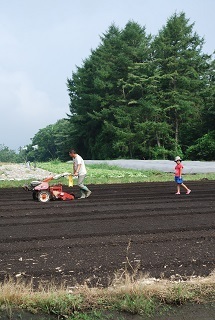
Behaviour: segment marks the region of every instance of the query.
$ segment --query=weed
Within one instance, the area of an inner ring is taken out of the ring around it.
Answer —
[[[79,312],[74,312],[74,315],[69,318],[69,320],[102,320],[100,319],[107,320],[112,320],[110,319],[116,320],[116,318],[112,318],[111,315],[107,316],[102,312],[100,311],[92,311],[90,312],[85,313]]]
[[[208,277],[202,278],[191,278],[181,282],[171,281],[163,279],[152,279],[145,277],[137,277],[135,268],[135,275],[124,274],[117,282],[115,280],[108,288],[91,288],[86,285],[77,286],[72,290],[64,286],[58,287],[53,284],[46,288],[41,285],[36,291],[31,283],[27,284],[20,281],[13,282],[12,278],[0,284],[0,302],[1,310],[5,310],[10,318],[14,308],[25,310],[35,313],[52,314],[58,317],[63,317],[69,319],[81,319],[85,320],[98,319],[111,319],[111,314],[115,309],[119,312],[128,312],[133,314],[148,315],[152,315],[156,311],[165,309],[172,305],[190,303],[201,303],[215,301],[215,272]],[[104,310],[108,311],[108,316],[99,316],[104,314]]]
[[[155,299],[150,299],[143,297],[145,296],[140,293],[140,294],[133,293],[135,294],[126,294],[119,299],[119,300],[115,302],[114,306],[117,310],[130,313],[133,314],[148,315],[148,316],[152,315],[155,311],[157,302]]]

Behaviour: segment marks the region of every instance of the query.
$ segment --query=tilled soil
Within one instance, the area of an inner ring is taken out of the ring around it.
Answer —
[[[31,192],[26,192],[21,189],[0,189],[0,281],[9,275],[21,278],[48,281],[52,279],[58,282],[65,281],[71,286],[87,281],[89,285],[95,285],[106,286],[118,271],[123,273],[126,267],[129,271],[136,268],[142,273],[158,278],[162,277],[174,279],[183,278],[190,276],[207,276],[215,269],[215,181],[188,182],[192,191],[190,195],[186,195],[183,189],[180,195],[175,195],[175,183],[145,183],[102,185],[91,185],[92,194],[88,199],[68,201],[51,201],[47,203],[41,203],[33,200]],[[65,187],[65,191],[73,191],[78,196],[78,190],[76,186],[72,189]]]
[[[188,183],[192,191],[190,195],[175,195],[175,183],[151,183],[104,185],[91,185],[92,194],[89,199],[68,201],[51,201],[47,203],[40,203],[32,199],[32,194],[20,189],[0,189],[0,281],[10,276],[26,280],[34,279],[35,286],[40,281],[48,282],[54,280],[59,283],[66,280],[68,287],[86,281],[91,285],[105,286],[113,279],[116,272],[123,274],[125,269],[131,272],[137,268],[141,273],[157,278],[162,277],[173,279],[183,279],[189,276],[207,276],[215,269],[215,181],[200,181]],[[169,316],[154,316],[154,320],[162,319],[213,320],[214,306],[192,306],[188,305]],[[143,317],[119,314],[119,319],[139,320]],[[73,191],[78,196],[78,190],[76,186],[71,190],[65,186],[65,191]],[[23,319],[33,319],[31,314],[26,313]],[[18,311],[11,319],[17,319],[21,317]],[[34,318],[41,319],[39,315]],[[5,315],[1,314],[3,320]]]

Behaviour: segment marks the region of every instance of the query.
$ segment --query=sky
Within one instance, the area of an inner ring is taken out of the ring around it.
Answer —
[[[215,50],[214,41],[215,21],[214,17],[215,7],[215,0],[102,0],[0,0],[0,147],[5,146],[12,150],[18,151],[20,147],[31,144],[31,140],[39,130],[64,118],[69,114],[69,99],[66,82],[68,78],[72,78],[72,73],[76,72],[76,68],[82,66],[84,60],[90,56],[92,49],[96,49],[100,43],[100,36],[108,30],[109,26],[113,23],[120,28],[124,28],[127,22],[131,20],[145,26],[147,34],[156,35],[174,13],[185,12],[186,18],[190,19],[190,23],[195,23],[194,29],[200,37],[204,37],[205,41],[203,52],[211,54]]]

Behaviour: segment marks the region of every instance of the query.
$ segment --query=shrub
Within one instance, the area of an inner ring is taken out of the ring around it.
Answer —
[[[215,160],[215,131],[212,131],[206,134],[202,137],[197,140],[195,145],[189,147],[186,152],[186,158],[190,159],[191,160],[197,160],[195,159],[201,160],[205,160],[210,161]]]

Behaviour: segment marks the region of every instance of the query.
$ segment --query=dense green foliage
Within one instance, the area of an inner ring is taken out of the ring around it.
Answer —
[[[0,145],[0,162],[12,162],[10,163],[18,162],[19,156],[14,152],[16,151],[11,150],[6,146],[4,145]]]
[[[21,153],[24,156],[26,156],[26,160],[31,161],[47,161],[52,160],[58,158],[64,161],[68,159],[68,151],[70,148],[70,124],[67,119],[64,119],[57,121],[57,124],[49,125],[44,128],[39,130],[35,135],[32,140],[32,145],[27,146],[27,150],[22,150]],[[34,145],[38,145],[38,149],[35,150],[33,147]]]
[[[199,37],[194,30],[194,24],[190,23],[183,12],[171,16],[156,36],[147,35],[145,28],[132,21],[128,22],[124,28],[120,29],[113,24],[101,37],[101,43],[72,75],[71,79],[67,79],[67,84],[70,101],[68,119],[63,119],[38,131],[25,151],[21,149],[19,156],[15,159],[5,147],[0,150],[0,160],[10,158],[11,162],[23,159],[30,161],[48,161],[57,158],[64,161],[69,159],[68,151],[72,146],[86,159],[136,158],[141,159],[172,159],[176,154],[188,159],[209,160],[215,160],[215,61],[212,55],[203,54],[204,39]],[[39,145],[38,151],[33,149],[33,145]]]
[[[72,143],[87,158],[97,159],[122,157],[127,158],[148,158],[152,159],[165,158],[171,158],[176,154],[197,156],[195,152],[196,148],[190,149],[194,145],[199,145],[198,139],[203,139],[205,144],[213,145],[213,135],[208,133],[214,129],[214,117],[215,113],[214,98],[214,62],[211,57],[202,52],[203,40],[193,30],[194,25],[190,24],[184,13],[173,15],[154,38],[147,35],[144,28],[134,22],[128,22],[123,31],[113,25],[109,29],[101,38],[101,43],[97,49],[92,52],[89,58],[85,60],[82,67],[77,68],[77,72],[73,73],[72,79],[68,79],[68,87],[70,98],[70,122],[73,129]],[[198,159],[214,159],[214,155],[209,152],[207,154],[198,149]],[[208,138],[201,138],[206,134]]]

